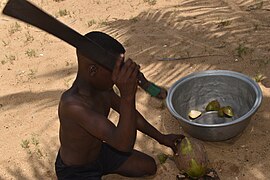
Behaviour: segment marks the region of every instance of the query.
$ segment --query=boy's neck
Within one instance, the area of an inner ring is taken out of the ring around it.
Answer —
[[[100,93],[100,90],[97,89],[91,85],[92,84],[88,82],[88,81],[81,78],[79,78],[77,77],[73,84],[73,86],[75,85],[78,89],[79,94],[86,96],[92,96],[92,95]]]

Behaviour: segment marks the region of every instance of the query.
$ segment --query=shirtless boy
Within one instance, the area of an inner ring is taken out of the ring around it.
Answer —
[[[175,151],[174,141],[183,139],[183,135],[167,134],[163,134],[146,121],[144,117],[136,110],[135,101],[135,97],[138,84],[137,76],[140,68],[135,62],[130,59],[126,60],[123,66],[120,66],[124,60],[124,56],[125,50],[119,42],[106,34],[101,32],[91,32],[85,35],[97,43],[111,53],[119,56],[115,63],[115,67],[113,72],[106,69],[77,52],[78,64],[78,70],[76,79],[70,89],[63,93],[59,105],[60,133],[60,138],[61,146],[55,164],[56,173],[59,180],[98,179],[107,174],[119,174],[123,176],[134,177],[150,176],[156,173],[157,167],[154,159],[150,156],[134,149],[134,145],[136,140],[136,134],[137,130],[153,138],[161,144],[171,148]],[[111,107],[119,113],[119,120],[116,126],[107,118]],[[112,90],[113,84],[117,86],[120,92],[120,97]]]

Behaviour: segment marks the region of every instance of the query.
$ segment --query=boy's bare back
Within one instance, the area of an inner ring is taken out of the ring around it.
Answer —
[[[68,165],[82,165],[87,164],[92,161],[96,159],[100,151],[102,141],[93,136],[82,127],[75,121],[80,119],[79,117],[73,118],[67,115],[72,114],[72,112],[66,112],[72,108],[68,106],[78,106],[82,108],[86,111],[93,111],[101,114],[105,117],[109,115],[110,107],[111,91],[107,91],[100,93],[85,95],[80,94],[77,86],[73,84],[73,87],[67,91],[62,95],[61,100],[59,106],[59,117],[61,125],[60,132],[60,136],[61,146],[60,153],[63,157],[63,161]]]

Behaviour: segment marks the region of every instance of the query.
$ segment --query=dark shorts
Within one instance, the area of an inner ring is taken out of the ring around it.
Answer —
[[[60,180],[100,180],[102,176],[108,174],[112,173],[116,170],[127,160],[130,155],[130,153],[124,153],[119,151],[104,143],[103,143],[99,157],[93,162],[87,165],[79,166],[68,166],[64,164],[60,156],[60,153],[58,153],[55,164],[55,169],[57,177]]]

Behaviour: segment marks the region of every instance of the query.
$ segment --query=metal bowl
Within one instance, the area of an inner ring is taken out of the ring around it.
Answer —
[[[256,112],[260,105],[262,100],[262,93],[260,88],[255,81],[243,74],[236,72],[224,70],[211,70],[191,74],[175,82],[169,90],[166,100],[167,106],[171,114],[180,121],[180,125],[187,133],[196,138],[208,141],[220,141],[229,139],[241,133],[246,128],[250,121],[251,116]],[[233,108],[235,115],[231,118],[219,117],[215,111],[211,112],[205,112],[206,105],[213,100],[218,100],[221,106],[230,106]],[[192,121],[188,116],[189,110],[198,110],[204,113],[198,118]]]

